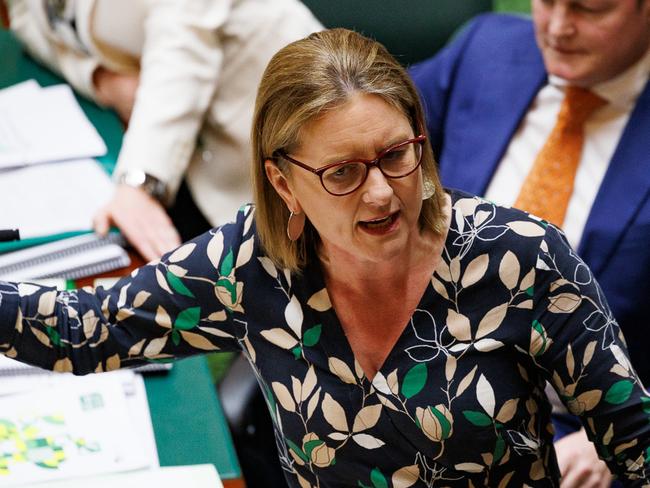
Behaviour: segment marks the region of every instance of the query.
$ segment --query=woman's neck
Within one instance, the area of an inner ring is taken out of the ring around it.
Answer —
[[[379,289],[386,288],[386,283],[400,284],[406,281],[412,270],[423,263],[422,259],[426,260],[432,258],[434,236],[428,232],[419,237],[420,242],[415,243],[402,253],[388,260],[380,262],[365,261],[361,262],[350,255],[345,253],[331,252],[321,259],[325,277],[328,288],[335,286],[339,289],[345,289],[352,292],[373,293]]]
[[[409,240],[403,251],[397,255],[384,261],[361,261],[355,256],[341,249],[333,248],[322,249],[319,254],[327,285],[360,293],[377,293],[382,290],[406,283],[415,270],[421,269],[433,263],[437,264],[440,258],[449,226],[451,213],[451,198],[447,195],[446,202],[443,207],[444,229],[443,235],[437,235],[427,230],[413,233],[413,239]],[[386,283],[391,283],[391,287],[387,287]]]

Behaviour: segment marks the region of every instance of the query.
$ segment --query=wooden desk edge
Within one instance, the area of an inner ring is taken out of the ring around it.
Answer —
[[[222,481],[224,488],[246,488],[246,486],[242,478],[238,478],[236,479],[222,479]]]

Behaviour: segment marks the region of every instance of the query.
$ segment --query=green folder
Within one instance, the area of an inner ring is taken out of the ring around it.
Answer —
[[[44,236],[22,239],[18,241],[4,242],[0,242],[0,254],[18,250],[37,245],[44,244],[58,240],[85,234],[93,232],[91,230],[85,230],[87,231],[67,232]]]

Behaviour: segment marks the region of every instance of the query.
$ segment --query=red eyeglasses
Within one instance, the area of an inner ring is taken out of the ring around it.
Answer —
[[[274,152],[274,158],[280,157],[289,162],[315,174],[319,177],[322,185],[327,192],[336,196],[341,196],[349,194],[357,190],[366,180],[371,167],[378,167],[384,176],[392,179],[403,178],[414,172],[421,164],[424,143],[426,139],[426,135],[420,135],[416,137],[391,146],[383,150],[373,160],[353,159],[332,163],[316,169],[289,156],[285,151],[281,149]]]

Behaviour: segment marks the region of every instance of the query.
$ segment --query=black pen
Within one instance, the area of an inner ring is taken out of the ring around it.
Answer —
[[[0,229],[0,242],[3,242],[20,240],[20,234],[18,229]]]

